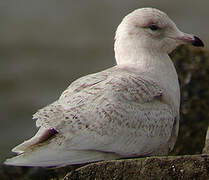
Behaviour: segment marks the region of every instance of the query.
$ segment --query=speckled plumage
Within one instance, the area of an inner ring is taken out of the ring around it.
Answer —
[[[163,145],[168,141],[172,131],[174,121],[176,116],[169,106],[161,101],[161,97],[163,94],[163,90],[159,88],[155,82],[149,81],[141,78],[132,72],[115,67],[105,71],[84,77],[74,82],[68,88],[61,96],[59,100],[45,108],[37,112],[34,116],[37,120],[37,126],[48,128],[53,127],[59,131],[69,142],[68,146],[70,147],[73,141],[73,148],[85,150],[86,149],[90,149],[108,152],[117,152],[122,156],[129,156],[134,154],[138,155],[143,154],[151,154],[153,150],[152,146],[157,146],[154,144],[150,144],[150,141],[156,140],[160,141],[159,147]],[[86,140],[86,144],[80,143]]]
[[[14,148],[13,151],[21,154],[20,155],[6,161],[6,164],[14,165],[35,166],[62,166],[70,164],[76,164],[108,159],[149,155],[166,155],[169,151],[173,149],[178,133],[180,95],[177,75],[174,67],[167,53],[183,42],[170,37],[170,35],[180,36],[182,32],[178,30],[174,23],[168,18],[166,14],[158,10],[150,8],[145,8],[137,10],[125,17],[119,26],[116,33],[115,50],[117,65],[101,72],[85,76],[73,82],[62,94],[58,100],[44,108],[39,110],[33,117],[36,121],[36,125],[40,128],[36,136]],[[157,22],[161,29],[166,28],[162,35],[149,29],[149,23]]]

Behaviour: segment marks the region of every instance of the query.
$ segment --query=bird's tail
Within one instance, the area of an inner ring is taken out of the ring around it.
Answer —
[[[38,146],[26,151],[19,155],[10,159],[8,159],[3,163],[7,165],[18,166],[38,166],[42,167],[63,166],[76,164],[80,164],[90,162],[100,161],[101,160],[116,159],[121,158],[117,155],[112,153],[107,153],[98,151],[84,150],[71,150],[59,149],[54,146],[53,143],[49,143],[42,146],[43,145],[38,145]]]

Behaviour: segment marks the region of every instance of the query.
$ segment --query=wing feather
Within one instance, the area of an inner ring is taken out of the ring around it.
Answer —
[[[124,157],[144,155],[153,153],[157,149],[167,144],[171,136],[175,120],[178,115],[174,111],[169,104],[163,101],[164,91],[154,82],[148,79],[144,79],[134,73],[114,67],[105,71],[84,77],[72,83],[56,102],[38,111],[33,117],[37,120],[36,125],[46,128],[54,128],[59,134],[59,147],[64,153],[77,152],[93,151],[95,152],[115,154]],[[63,164],[65,164],[64,160],[67,156],[67,153],[63,160]],[[81,162],[76,160],[70,163]],[[87,159],[91,162],[94,158]],[[42,148],[48,148],[43,146]]]

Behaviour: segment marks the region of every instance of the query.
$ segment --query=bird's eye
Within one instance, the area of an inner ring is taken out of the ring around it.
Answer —
[[[152,25],[148,27],[150,28],[148,29],[152,29],[150,30],[155,31],[159,29],[160,28],[156,25]]]

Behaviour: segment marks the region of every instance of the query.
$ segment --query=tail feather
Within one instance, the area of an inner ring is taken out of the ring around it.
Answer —
[[[103,160],[113,159],[117,159],[121,157],[120,156],[113,153],[107,153],[98,151],[84,150],[70,150],[54,149],[52,146],[51,148],[49,143],[48,147],[44,146],[36,148],[35,149],[31,151],[27,151],[17,156],[10,159],[8,159],[3,163],[7,165],[18,166],[34,166],[47,167],[58,166],[62,166],[92,162]]]
[[[54,128],[53,130],[53,128],[47,129],[43,127],[41,127],[34,137],[33,137],[30,139],[25,141],[19,145],[13,148],[12,151],[13,152],[20,154],[23,153],[32,147],[36,145],[44,142],[48,140],[48,139],[58,133],[57,132]]]

